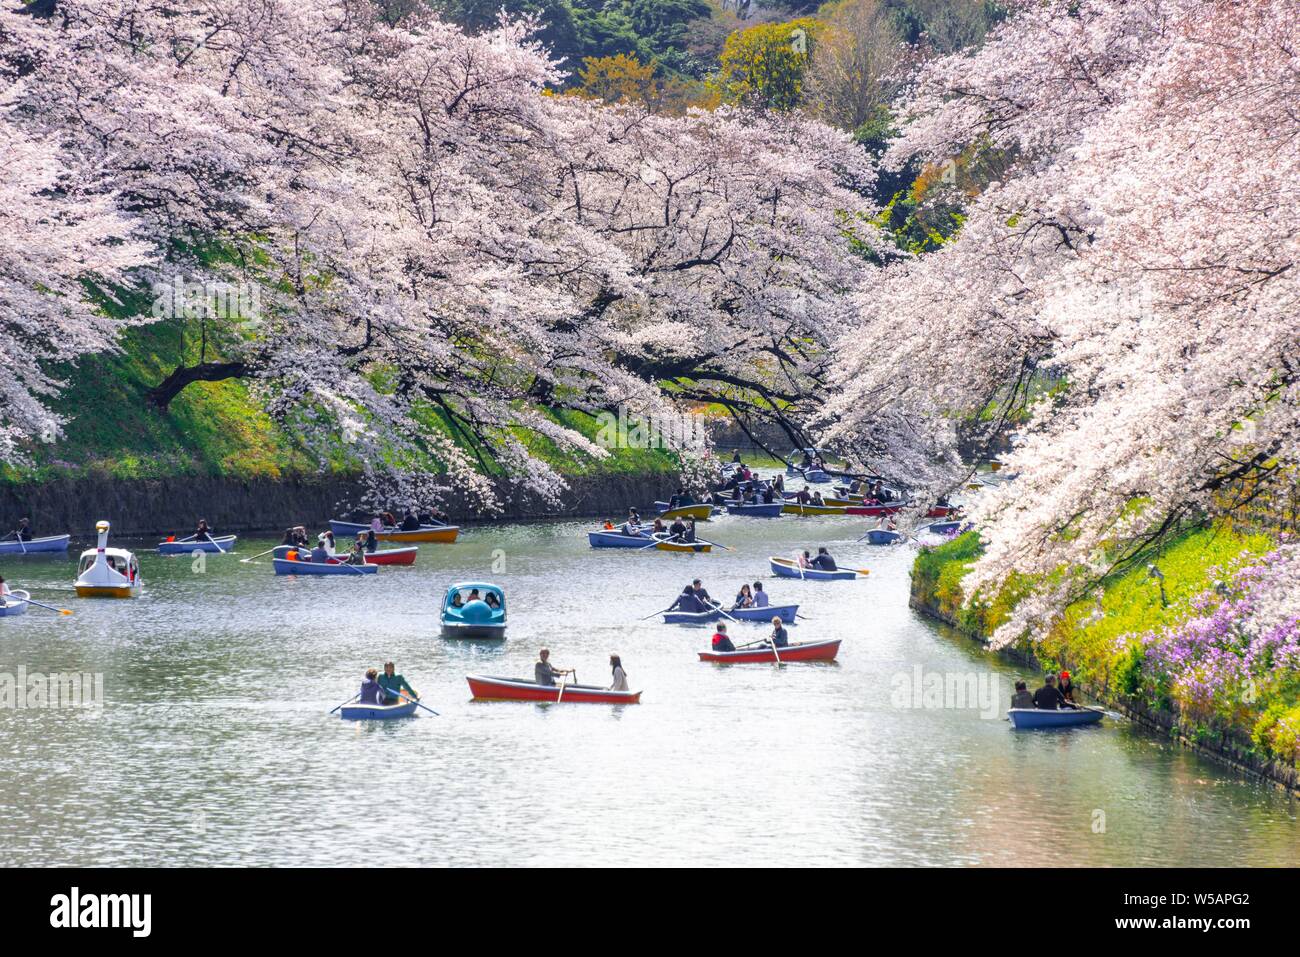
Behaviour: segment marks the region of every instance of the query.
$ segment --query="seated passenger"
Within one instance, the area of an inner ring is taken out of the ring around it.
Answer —
[[[725,623],[719,623],[715,634],[712,638],[712,650],[715,652],[730,652],[735,650],[734,644],[728,636]]]
[[[819,547],[817,555],[811,562],[812,567],[825,571],[836,571],[837,567],[836,563],[825,547]]]
[[[1059,690],[1056,686],[1056,677],[1052,673],[1045,676],[1044,686],[1034,692],[1032,699],[1034,708],[1046,710],[1057,710],[1064,704],[1064,700]]]
[[[1015,692],[1012,697],[1010,707],[1020,709],[1031,709],[1035,707],[1032,693],[1028,692],[1026,682],[1022,680],[1015,681]]]

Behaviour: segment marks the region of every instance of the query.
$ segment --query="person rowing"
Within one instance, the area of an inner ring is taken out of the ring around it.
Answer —
[[[573,670],[557,669],[549,663],[549,649],[543,647],[539,652],[539,660],[535,665],[534,669],[535,683],[544,686],[554,686],[556,676],[572,674]]]
[[[705,605],[692,585],[687,585],[673,603],[664,611],[668,612],[679,611],[689,613],[698,613],[711,610],[712,605]]]
[[[400,526],[400,530],[405,531],[416,531],[420,529],[420,521],[413,511],[409,510],[405,511],[403,519]]]
[[[204,518],[200,518],[197,525],[193,538],[197,541],[203,542],[215,536],[212,529]]]
[[[1057,710],[1066,704],[1065,700],[1056,685],[1056,676],[1050,673],[1046,675],[1043,687],[1034,692],[1032,699],[1034,708],[1044,710]]]
[[[622,527],[623,534],[631,536],[639,536],[641,533],[641,520],[638,511],[634,508],[630,508],[628,517]]]
[[[783,648],[788,646],[788,633],[780,616],[773,616],[771,622],[773,626],[773,630],[770,637],[771,644],[778,648]]]
[[[707,590],[703,588],[700,578],[692,581],[692,588],[694,593],[706,609],[714,607],[717,603],[714,602]]]
[[[4,540],[13,540],[27,542],[33,540],[33,532],[29,518],[24,517],[19,520],[17,528],[6,535]]]
[[[730,652],[736,650],[734,645],[727,633],[727,627],[725,623],[719,623],[716,631],[712,639],[712,650],[715,652]]]
[[[668,530],[670,536],[669,540],[676,541],[681,541],[687,531],[687,527],[680,517],[674,519]]]
[[[838,566],[833,558],[825,547],[819,547],[816,557],[811,560],[810,567],[825,571],[832,572],[838,570]]]
[[[378,677],[378,682],[384,693],[382,704],[394,704],[402,700],[399,692],[403,690],[411,697],[418,700],[419,696],[402,675],[395,673],[395,666],[393,661],[385,662],[383,674]]]

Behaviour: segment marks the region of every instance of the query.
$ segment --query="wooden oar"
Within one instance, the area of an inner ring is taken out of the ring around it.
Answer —
[[[643,617],[638,621],[644,621],[662,614],[666,614],[673,610],[672,608],[666,608],[666,609],[659,611]]]
[[[676,535],[672,535],[662,539],[654,539],[650,544],[637,549],[639,550],[643,550],[654,547],[661,542],[671,542],[679,540],[681,535],[677,534]]]
[[[16,536],[23,554],[25,555],[27,552],[25,545],[25,543],[22,538],[21,533]]]
[[[697,541],[711,546],[721,548],[733,552],[734,548],[706,540],[697,538]]]
[[[722,609],[720,602],[713,602],[712,604],[715,610],[716,610],[725,617],[732,622],[739,623],[739,620],[730,615],[726,610]]]
[[[400,697],[405,699],[410,702],[436,716],[440,716],[436,711],[423,705],[416,699],[409,697],[399,690],[396,689],[391,692],[385,690],[385,694],[395,694]]]
[[[240,563],[254,563],[253,560],[271,553],[275,551],[275,547],[248,558],[240,559]]]
[[[567,678],[567,673],[566,675],[562,675],[557,696],[556,703],[560,703],[565,689]]]
[[[72,610],[59,608],[36,601],[29,598],[23,598],[10,592],[6,597],[11,598],[44,608],[58,613],[62,615],[69,616],[73,614]]]
[[[782,663],[774,639],[769,638],[769,643],[774,653],[775,665],[779,667]]]
[[[205,537],[207,538],[208,542],[214,545],[217,549],[220,554],[226,554],[225,550],[221,546],[221,545],[214,540],[210,534],[205,533]]]
[[[350,703],[360,697],[361,692],[359,692],[346,701],[337,706],[328,713],[332,714],[336,712],[344,706]]]

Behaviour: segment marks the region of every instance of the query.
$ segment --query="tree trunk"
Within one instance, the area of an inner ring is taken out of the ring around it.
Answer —
[[[198,381],[220,381],[244,376],[248,370],[247,364],[242,362],[203,362],[193,366],[179,366],[158,385],[146,392],[146,398],[159,409],[165,410],[173,399],[190,383]]]

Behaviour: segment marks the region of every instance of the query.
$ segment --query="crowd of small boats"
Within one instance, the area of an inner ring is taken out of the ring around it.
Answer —
[[[753,476],[734,486],[741,494],[733,501],[692,502],[684,493],[653,504],[657,517],[652,525],[643,525],[635,508],[620,527],[610,522],[587,534],[591,548],[702,553],[727,546],[701,538],[695,527],[719,514],[770,520],[783,516],[862,515],[879,517],[881,523],[858,540],[873,545],[889,545],[924,536],[945,537],[958,533],[964,525],[945,502],[926,511],[931,522],[906,533],[894,527],[891,519],[909,504],[900,496],[842,489],[839,496],[808,500],[805,490],[786,492],[777,481],[775,491]],[[375,521],[368,524],[335,519],[310,549],[303,528],[287,530],[285,542],[240,562],[249,563],[266,555],[276,576],[362,577],[376,575],[383,566],[413,566],[422,543],[455,543],[461,529],[443,522],[413,522]],[[719,625],[713,648],[697,652],[699,661],[717,664],[775,664],[835,661],[842,643],[837,637],[790,643],[783,627],[800,617],[797,603],[772,604],[756,583],[762,603],[724,606],[710,599],[691,608],[677,605],[657,613],[665,625]],[[482,580],[450,583],[438,610],[442,636],[449,640],[500,641],[507,635],[507,598],[503,586]],[[144,588],[138,559],[130,550],[109,546],[110,522],[96,524],[96,545],[80,555],[73,591],[80,597],[138,598]],[[474,674],[466,677],[473,698],[487,700],[621,704],[639,703],[642,692],[562,681],[557,685],[525,679]],[[769,556],[768,569],[777,579],[824,582],[860,580],[870,575],[868,569],[837,566],[822,547],[817,558]],[[214,535],[202,520],[196,533],[184,538],[169,537],[156,547],[161,556],[229,555],[235,551],[236,535]],[[355,699],[335,709],[347,720],[383,720],[414,715],[423,705],[401,691],[396,696],[358,704]],[[1099,721],[1102,713],[1091,708],[1056,712],[1012,707],[1007,715],[1016,728],[1060,727]],[[0,541],[0,555],[66,553],[71,535],[37,537],[15,533],[13,540]],[[771,624],[781,641],[761,638],[735,645],[725,638],[724,620],[740,624]],[[0,617],[23,615],[29,605],[72,614],[31,599],[29,592],[5,587],[0,597]],[[789,469],[811,483],[833,480],[818,460],[814,466]],[[345,556],[337,552],[335,539],[355,536],[356,544]],[[768,501],[755,500],[763,488]],[[396,547],[377,548],[380,540]]]

